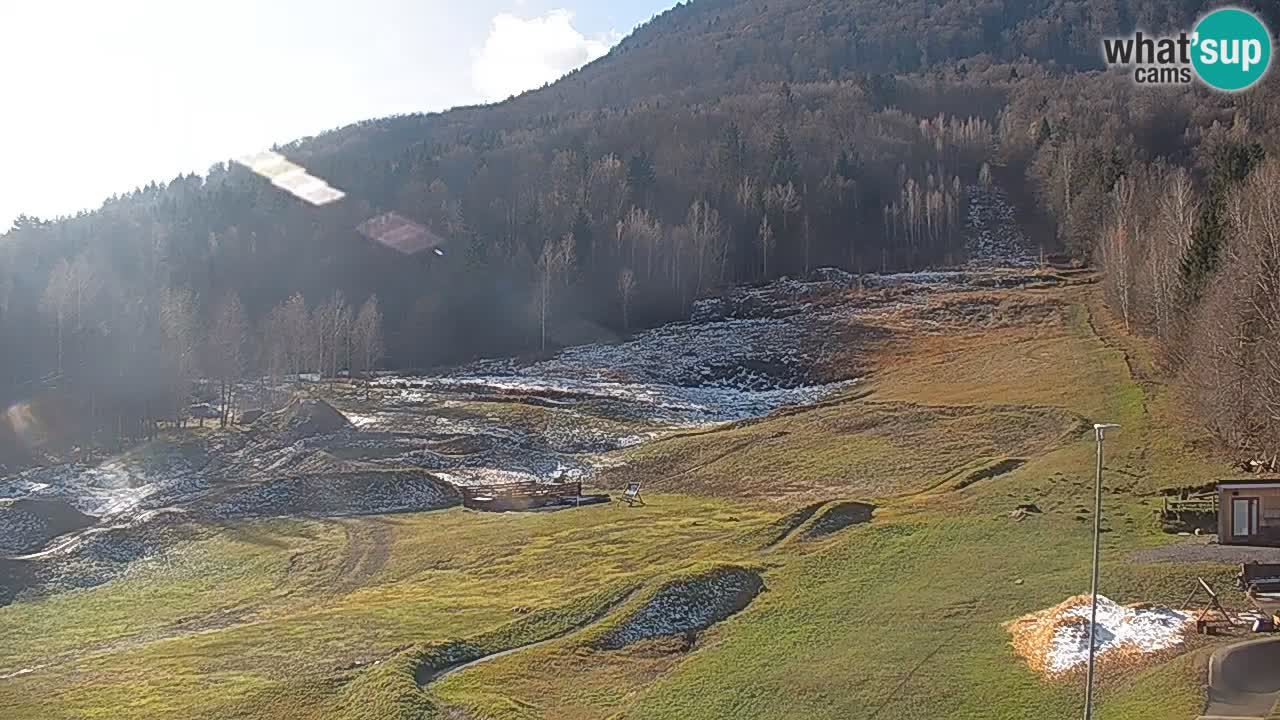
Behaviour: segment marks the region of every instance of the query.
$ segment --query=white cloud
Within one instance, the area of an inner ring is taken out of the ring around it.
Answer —
[[[570,71],[604,55],[620,38],[615,32],[598,39],[588,39],[572,25],[573,15],[567,9],[550,10],[545,16],[524,19],[508,13],[499,14],[493,18],[489,35],[482,49],[476,54],[473,67],[473,80],[476,90],[489,100],[500,100],[558,79]]]

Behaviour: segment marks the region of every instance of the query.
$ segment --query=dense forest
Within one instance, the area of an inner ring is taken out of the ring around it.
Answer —
[[[347,195],[319,208],[300,201],[233,161],[111,198],[99,210],[53,221],[22,216],[0,240],[0,400],[14,426],[35,402],[62,418],[63,440],[113,442],[150,433],[158,422],[183,416],[193,378],[213,379],[221,407],[235,378],[435,365],[485,354],[538,352],[680,317],[701,293],[831,265],[862,271],[912,268],[961,262],[969,189],[979,182],[1001,182],[1048,226],[1040,242],[1106,268],[1108,297],[1136,332],[1150,332],[1168,348],[1169,366],[1208,402],[1217,381],[1202,368],[1238,368],[1237,385],[1260,382],[1276,339],[1257,292],[1212,280],[1221,272],[1275,279],[1263,239],[1245,249],[1236,236],[1263,236],[1274,215],[1260,191],[1279,174],[1267,159],[1280,151],[1280,97],[1275,76],[1249,92],[1228,96],[1197,87],[1156,89],[1135,86],[1126,74],[1101,69],[1100,37],[1134,30],[1184,29],[1215,2],[1190,0],[693,0],[654,18],[604,57],[554,84],[491,106],[373,120],[275,148]],[[391,211],[416,221],[445,241],[441,251],[407,258],[360,235],[359,225]],[[1257,9],[1280,27],[1280,8],[1259,2]],[[1213,416],[1230,426],[1231,399]]]

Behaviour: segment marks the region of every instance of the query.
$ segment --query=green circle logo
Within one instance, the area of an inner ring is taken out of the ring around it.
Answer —
[[[1245,90],[1258,82],[1266,72],[1271,61],[1272,43],[1270,32],[1262,21],[1250,12],[1234,8],[1223,8],[1210,13],[1203,18],[1196,27],[1193,41],[1192,62],[1200,78],[1207,84],[1216,89],[1231,92]]]

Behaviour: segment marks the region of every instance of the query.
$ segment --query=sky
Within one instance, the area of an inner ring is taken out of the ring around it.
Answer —
[[[553,80],[602,55],[635,27],[675,4],[672,0],[291,0],[0,0],[0,223],[0,234],[20,212],[46,218],[98,207],[108,196],[188,172],[203,172],[212,164],[364,119],[499,100]]]

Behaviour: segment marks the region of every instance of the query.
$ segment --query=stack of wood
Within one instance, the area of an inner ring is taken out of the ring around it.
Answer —
[[[473,509],[493,511],[526,510],[557,505],[573,504],[573,500],[582,497],[582,482],[565,482],[545,483],[531,480],[525,481],[460,488],[464,506]]]
[[[1237,463],[1236,467],[1245,473],[1254,474],[1275,473],[1280,456],[1275,455],[1269,460],[1262,458],[1253,458],[1243,460]]]

